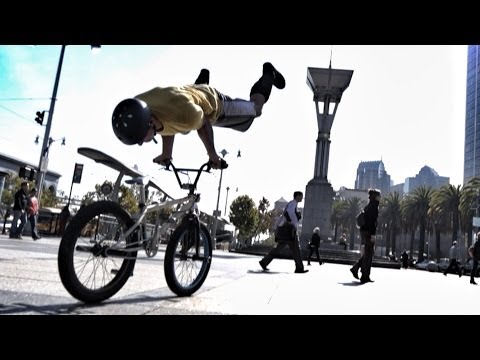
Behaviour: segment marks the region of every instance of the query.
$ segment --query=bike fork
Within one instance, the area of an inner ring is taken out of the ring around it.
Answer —
[[[193,220],[191,224],[194,236],[195,246],[195,255],[198,259],[199,256],[200,246],[200,224],[199,220],[197,216],[193,216]]]
[[[185,253],[191,248],[195,245],[195,251],[194,258],[198,258],[200,251],[200,222],[198,218],[195,214],[191,213],[185,217],[183,221],[188,223],[188,227],[189,231],[188,232],[187,243],[184,244],[184,249]]]

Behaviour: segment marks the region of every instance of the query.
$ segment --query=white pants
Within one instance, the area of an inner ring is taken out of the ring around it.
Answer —
[[[254,106],[254,102],[241,99],[232,99],[226,96],[222,96],[224,97],[220,97],[223,105],[223,109],[222,113],[215,123],[212,124],[213,126],[231,128],[240,131],[245,132],[251,125],[253,121],[257,115]]]

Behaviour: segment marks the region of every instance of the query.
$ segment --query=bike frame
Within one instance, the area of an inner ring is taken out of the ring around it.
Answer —
[[[140,185],[140,198],[138,203],[140,211],[132,215],[135,222],[122,236],[116,244],[112,246],[109,251],[119,249],[124,240],[136,231],[138,237],[136,242],[130,243],[127,249],[122,248],[122,253],[129,252],[133,252],[144,249],[146,252],[145,244],[149,243],[157,247],[160,235],[160,228],[163,222],[159,214],[156,219],[154,227],[154,234],[149,238],[145,238],[143,231],[137,231],[141,226],[145,224],[147,214],[154,212],[159,212],[164,208],[176,205],[183,204],[180,210],[176,211],[175,214],[186,214],[182,218],[187,214],[191,214],[197,218],[197,228],[199,225],[198,215],[194,211],[194,204],[199,201],[200,195],[195,193],[198,181],[202,172],[210,172],[211,167],[209,163],[205,163],[198,169],[177,168],[170,162],[166,167],[166,171],[171,167],[181,188],[189,190],[189,195],[179,199],[169,200],[161,204],[154,204],[146,205],[146,192],[148,189],[148,181],[141,177],[128,180],[125,183]],[[178,174],[181,172],[198,172],[193,183],[182,183]]]

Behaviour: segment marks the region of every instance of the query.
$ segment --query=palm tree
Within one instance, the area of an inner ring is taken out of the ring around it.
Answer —
[[[460,203],[461,191],[461,185],[455,186],[450,184],[443,186],[432,194],[431,205],[435,212],[439,213],[440,215],[445,214],[445,216],[448,220],[447,226],[452,232],[452,242],[458,240],[459,221],[460,213],[459,207]]]
[[[346,204],[342,208],[342,212],[340,217],[342,224],[345,228],[349,229],[350,238],[349,240],[350,244],[349,249],[352,250],[354,249],[354,245],[356,229],[356,223],[355,219],[358,214],[362,209],[364,205],[364,203],[361,199],[357,197],[353,197],[353,198],[346,200]]]
[[[411,195],[408,195],[403,198],[401,205],[402,221],[404,224],[405,234],[410,234],[410,240],[409,253],[411,258],[413,259],[413,248],[416,230],[418,226],[418,220],[415,216],[413,203],[413,199]]]
[[[331,224],[334,229],[334,243],[338,242],[337,241],[338,227],[340,225],[342,212],[344,212],[343,208],[345,208],[346,204],[345,200],[334,199],[332,206],[332,210],[330,220]]]
[[[408,208],[407,212],[409,216],[417,219],[419,225],[420,237],[418,252],[418,261],[420,262],[423,260],[424,256],[423,256],[425,248],[425,232],[428,216],[428,212],[430,205],[432,195],[432,191],[431,187],[427,187],[423,185],[413,190],[411,195],[408,196],[408,201],[405,203]]]
[[[447,231],[448,227],[447,222],[448,224],[448,219],[445,212],[438,208],[432,200],[432,206],[429,210],[429,216],[433,224],[433,228],[435,235],[435,252],[437,261],[440,261],[441,255],[441,233]]]
[[[388,224],[388,240],[391,240],[392,253],[396,256],[396,238],[397,232],[401,225],[402,220],[401,211],[401,198],[399,193],[395,191],[395,192],[389,194],[382,199],[381,215],[380,216],[383,223]],[[389,249],[389,245],[386,250],[388,255]],[[390,241],[386,244],[390,245]]]
[[[475,215],[480,216],[479,212],[480,202],[480,178],[476,177],[471,179],[464,186],[461,194],[459,207],[460,209],[460,225],[463,232],[467,232],[468,236],[468,246],[472,245],[472,239],[473,227],[472,220]]]
[[[267,210],[270,205],[270,202],[264,196],[260,201],[257,209],[258,213],[258,221],[255,228],[253,237],[258,241],[260,234],[265,233],[269,230],[270,224],[271,222],[272,212]]]

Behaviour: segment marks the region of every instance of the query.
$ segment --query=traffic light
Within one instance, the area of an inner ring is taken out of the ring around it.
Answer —
[[[22,166],[19,170],[19,177],[26,180],[33,181],[35,176],[35,170],[29,167]]]
[[[45,113],[45,111],[39,112],[41,111],[37,111],[36,114],[36,116],[35,121],[41,125],[43,125],[43,121]]]

